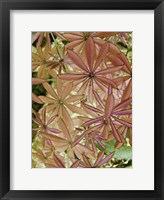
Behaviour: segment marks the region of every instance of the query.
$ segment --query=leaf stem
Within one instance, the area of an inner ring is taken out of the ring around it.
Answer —
[[[51,35],[55,43],[56,43],[56,41],[52,32],[51,31]]]

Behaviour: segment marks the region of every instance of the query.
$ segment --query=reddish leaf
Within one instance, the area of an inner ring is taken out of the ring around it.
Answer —
[[[54,160],[60,169],[61,168],[65,168],[64,164],[63,164],[59,158],[54,154],[53,156]]]
[[[104,75],[115,72],[122,69],[123,66],[116,66],[118,67],[113,67],[102,70],[99,71],[95,73],[96,76],[96,74],[100,75]]]
[[[77,113],[83,115],[85,115],[85,111],[79,107],[75,106],[76,105],[67,104],[66,105],[73,113]]]
[[[66,51],[68,49],[73,49],[78,46],[80,46],[80,48],[83,44],[83,39],[79,40],[76,40],[71,42],[66,45],[65,46]]]
[[[119,54],[120,52],[120,51],[117,47],[117,46],[111,43],[110,42],[110,46],[109,50],[111,54]]]
[[[99,104],[99,106],[100,104],[102,108],[105,108],[104,104],[101,99],[99,95],[94,91],[93,92],[96,99]]]
[[[105,119],[108,119],[110,116],[112,112],[114,105],[114,96],[111,94],[110,94],[107,99],[106,101],[105,110]]]
[[[107,54],[109,51],[109,43],[105,43],[100,50],[97,60],[95,65],[94,70],[95,71],[102,61],[107,55]]]
[[[128,68],[130,74],[132,71],[132,69],[129,62],[124,53],[121,52],[120,55],[119,55],[122,60]]]
[[[73,131],[74,129],[74,125],[72,120],[67,110],[63,105],[62,107],[62,116],[63,120],[67,122],[67,125],[70,131]]]
[[[115,117],[114,117],[116,121],[130,128],[132,128],[132,124],[129,122],[125,120],[119,119]]]
[[[63,80],[78,80],[84,78],[86,78],[88,76],[84,74],[62,74],[58,76],[60,77],[58,78],[61,78]]]
[[[70,50],[68,50],[68,55],[73,62],[82,69],[87,72],[89,72],[88,68],[87,67],[83,62],[79,56],[77,54]]]
[[[46,130],[51,133],[57,133],[57,134],[62,132],[58,130],[59,129],[47,127],[47,129]]]
[[[96,161],[94,164],[94,167],[97,167],[102,160],[104,156],[104,151],[103,151],[99,153]]]
[[[35,85],[44,83],[46,81],[44,79],[36,78],[32,78],[32,84]]]
[[[64,88],[62,92],[62,93],[61,97],[64,99],[69,95],[73,87],[73,83],[71,82],[72,83],[68,83]],[[68,100],[67,101],[68,103]]]
[[[59,126],[63,133],[66,138],[70,141],[72,140],[71,137],[71,136],[68,129],[67,128],[67,127],[65,123],[62,119],[59,119],[58,124],[59,122]]]
[[[109,55],[109,59],[114,65],[118,66],[122,66],[124,63],[121,59],[114,55]]]
[[[95,45],[92,38],[90,36],[86,43],[86,54],[88,63],[90,70],[91,72],[93,68],[94,59],[95,55]]]
[[[58,97],[53,88],[46,82],[44,83],[43,84],[44,87],[50,95],[56,99],[58,99]]]
[[[32,37],[32,45],[34,43],[39,36],[40,34],[40,32],[36,32]]]
[[[83,126],[89,126],[93,124],[101,121],[104,117],[105,116],[100,116],[102,117],[98,117],[94,119],[92,119],[84,123]]]
[[[128,98],[130,99],[127,99],[123,101],[122,101],[118,104],[115,106],[114,111],[117,111],[125,107],[126,106],[130,105],[132,101],[132,98]]]
[[[36,46],[38,49],[41,45],[43,40],[44,34],[43,32],[40,32],[40,35]]]
[[[76,146],[86,135],[87,132],[85,132],[78,137],[76,139],[72,144],[72,147]]]
[[[127,99],[131,96],[132,90],[132,80],[130,80],[125,90],[124,91],[122,98],[122,101]]]
[[[43,103],[33,92],[32,95],[32,100],[37,103],[39,104],[43,104]]]
[[[113,112],[113,114],[118,115],[131,115],[132,113],[132,109],[129,109],[125,110],[117,111]]]
[[[112,128],[113,134],[116,140],[121,143],[122,142],[119,132],[118,133],[115,127],[115,126],[112,121],[110,123]]]
[[[81,161],[79,160],[76,161],[72,164],[70,168],[75,168],[79,167],[79,165]]]
[[[64,33],[64,38],[65,38],[70,41],[78,40],[82,40],[83,38],[84,37],[72,34],[66,33],[65,35]]]
[[[117,87],[118,86],[121,84],[122,84],[127,80],[132,77],[128,76],[122,76],[124,77],[119,77],[112,80],[116,83]]]
[[[102,77],[97,75],[96,77],[96,81],[97,80],[102,83],[106,85],[107,86],[111,85],[112,87],[117,88],[117,85],[111,80],[105,77]]]
[[[97,165],[97,167],[99,167],[106,163],[107,162],[112,158],[115,153],[116,152],[113,152],[110,154]]]
[[[85,164],[88,168],[91,168],[92,167],[86,156],[83,154],[82,157]]]
[[[66,40],[63,36],[63,35],[58,32],[53,32],[54,35],[59,37],[60,38],[64,40]]]

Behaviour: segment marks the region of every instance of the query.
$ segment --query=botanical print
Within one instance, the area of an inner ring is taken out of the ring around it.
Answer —
[[[132,32],[32,32],[32,168],[123,168],[132,167]]]

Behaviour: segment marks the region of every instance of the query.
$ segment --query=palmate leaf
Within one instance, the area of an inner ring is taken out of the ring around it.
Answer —
[[[128,40],[130,34],[121,32],[35,32],[33,35],[33,46],[32,62],[33,76],[32,83],[33,83],[32,90],[35,96],[33,98],[39,107],[33,111],[33,154],[33,167],[48,168],[85,168],[124,167],[131,165],[132,157],[132,118],[132,62],[129,56],[132,49],[132,42]],[[117,45],[119,41],[126,48],[126,52]],[[36,88],[44,89],[42,94]]]
[[[116,158],[120,160],[124,159],[131,160],[132,158],[132,148],[131,146],[127,146],[126,142],[121,148],[117,149],[115,147],[115,141],[113,140],[105,144],[105,152],[107,155],[114,151],[115,151],[115,153],[113,157],[114,158]]]

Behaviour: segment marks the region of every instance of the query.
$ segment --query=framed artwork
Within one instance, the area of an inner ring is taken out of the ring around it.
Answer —
[[[106,199],[124,199],[128,198],[133,199],[163,199],[163,164],[162,154],[163,150],[162,123],[162,81],[163,73],[162,69],[163,57],[163,1],[137,1],[133,0],[103,1],[83,1],[27,0],[22,1],[18,0],[5,1],[1,0],[0,6],[2,15],[0,19],[1,57],[1,91],[1,116],[0,121],[1,135],[0,190],[1,199]]]

